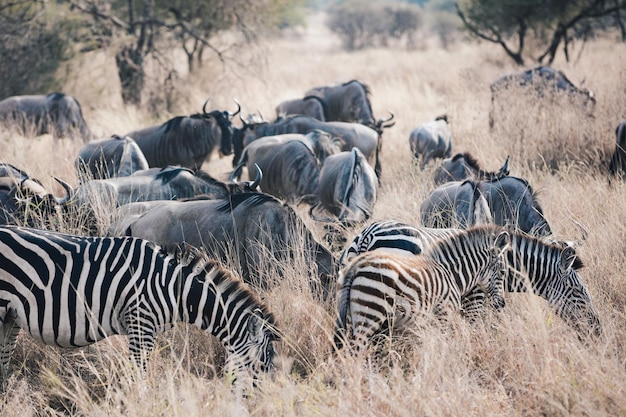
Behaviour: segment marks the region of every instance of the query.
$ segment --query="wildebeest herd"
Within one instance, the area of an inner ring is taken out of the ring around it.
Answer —
[[[471,321],[480,320],[484,307],[505,308],[504,292],[530,291],[547,300],[556,313],[575,328],[582,338],[601,333],[600,321],[579,272],[582,262],[571,244],[553,239],[550,225],[528,180],[510,175],[508,158],[497,171],[483,170],[471,153],[452,154],[453,140],[446,115],[423,123],[409,134],[407,146],[421,170],[438,158],[433,180],[435,187],[420,205],[422,227],[390,221],[373,223],[358,231],[371,218],[385,174],[380,159],[384,130],[393,126],[393,116],[377,120],[373,117],[369,87],[356,79],[343,84],[311,88],[302,97],[277,104],[275,121],[243,119],[239,102],[236,111],[209,110],[205,101],[201,113],[173,118],[159,125],[92,141],[77,100],[61,93],[10,98],[0,102],[0,119],[27,134],[51,133],[56,137],[77,136],[87,142],[76,157],[77,188],[60,179],[66,195],[54,196],[23,170],[8,164],[0,164],[0,374],[5,376],[20,328],[47,344],[85,346],[112,334],[129,334],[132,356],[141,363],[141,350],[152,350],[155,335],[175,320],[185,321],[216,334],[227,349],[227,360],[237,375],[255,376],[272,368],[273,342],[279,338],[280,326],[260,299],[282,271],[270,265],[289,265],[299,258],[307,264],[309,289],[315,299],[326,306],[336,304],[335,349],[347,346],[354,354],[368,349],[373,337],[384,329],[406,327],[428,311],[441,319],[454,310]],[[592,112],[595,99],[590,91],[577,89],[562,73],[543,66],[528,71],[499,78],[492,84],[492,123],[498,94],[510,87],[532,87],[542,96],[556,91],[573,96]],[[294,207],[306,203],[312,221],[338,225],[352,240],[340,255],[317,240]],[[228,182],[218,180],[200,168],[216,149],[222,155],[233,155],[233,171]],[[610,165],[611,176],[623,177],[625,171],[626,121],[618,125],[616,150]],[[81,218],[85,228],[82,236],[45,231],[41,225],[54,226],[58,218]],[[103,230],[99,215],[113,210],[112,220]],[[237,114],[242,125],[234,126]]]

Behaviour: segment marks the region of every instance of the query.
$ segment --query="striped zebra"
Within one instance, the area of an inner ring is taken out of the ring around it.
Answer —
[[[528,283],[532,292],[546,300],[559,316],[583,334],[590,331],[597,335],[601,330],[600,322],[588,292],[578,273],[584,265],[572,247],[564,244],[547,242],[537,237],[533,237],[519,231],[510,231],[512,250],[507,252],[507,258],[509,271],[508,278],[505,282],[505,291],[510,292],[528,292]],[[420,254],[440,238],[447,238],[462,233],[462,229],[436,229],[421,227],[414,227],[397,221],[379,221],[371,224],[355,237],[342,256],[346,263],[365,251],[382,250],[398,254],[411,255]],[[463,297],[463,310],[478,311],[486,295],[479,288]]]
[[[373,336],[384,328],[403,327],[418,315],[428,313],[443,316],[450,311],[460,311],[462,297],[476,287],[488,294],[495,308],[504,307],[503,290],[504,269],[501,258],[508,245],[510,235],[498,227],[486,224],[463,231],[447,239],[442,239],[425,249],[422,256],[405,256],[377,251],[366,252],[355,258],[340,272],[337,302],[338,316],[335,328],[335,345],[339,350],[343,345],[345,338],[349,340],[356,353],[362,352]],[[348,320],[351,324],[351,333],[345,336]]]
[[[154,346],[155,337],[180,321],[190,323],[210,332],[220,340],[227,352],[226,367],[235,376],[256,376],[271,368],[274,355],[273,341],[278,339],[273,316],[252,292],[230,272],[195,251],[167,253],[151,242],[136,238],[113,238],[83,237],[22,227],[0,227],[0,362],[2,374],[6,374],[10,358],[15,348],[18,333],[21,328],[42,343],[66,348],[87,346],[111,335],[128,335],[131,355],[140,369],[145,369],[145,359]]]

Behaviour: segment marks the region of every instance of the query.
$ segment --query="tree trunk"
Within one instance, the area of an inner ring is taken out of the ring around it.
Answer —
[[[139,105],[141,102],[141,94],[143,90],[145,79],[143,64],[143,54],[139,51],[131,47],[125,46],[116,56],[116,62],[121,85],[123,102],[127,104]]]

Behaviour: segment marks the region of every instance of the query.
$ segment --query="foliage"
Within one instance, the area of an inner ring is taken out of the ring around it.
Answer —
[[[551,64],[554,60],[558,49],[562,45],[566,60],[569,60],[569,49],[573,40],[580,39],[585,42],[594,29],[593,22],[616,13],[620,22],[619,11],[626,9],[626,1],[622,0],[607,1],[601,0],[578,0],[574,1],[562,0],[466,0],[456,5],[458,14],[469,32],[477,38],[500,45],[511,59],[519,65],[525,65],[527,37],[531,36],[541,44],[542,52],[534,59],[538,62]]]
[[[72,20],[61,13],[47,13],[43,3],[33,0],[23,0],[10,2],[4,1],[0,2],[0,97],[24,94],[43,94],[59,89],[60,84],[55,77],[57,71],[61,64],[72,56],[72,51],[69,44],[73,31]],[[61,11],[59,6],[56,11]]]
[[[347,50],[356,50],[374,46],[388,46],[392,40],[406,43],[407,48],[413,48],[415,44],[415,35],[421,24],[421,9],[417,6],[388,3],[370,2],[357,0],[341,3],[329,9],[329,18],[327,22],[328,28],[339,36]]]

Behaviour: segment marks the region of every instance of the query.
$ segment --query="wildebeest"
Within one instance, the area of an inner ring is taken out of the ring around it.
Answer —
[[[483,170],[478,162],[468,151],[464,153],[458,153],[451,158],[444,159],[441,165],[436,168],[434,174],[434,184],[439,185],[451,181],[460,181],[469,178],[477,180],[490,180],[500,178],[509,175],[508,162],[508,156],[501,168],[497,171],[493,172]]]
[[[330,86],[322,86],[313,88],[305,93],[305,97],[314,96],[321,98],[324,102],[325,116],[325,121],[338,121],[359,123],[367,126],[382,134],[382,130],[386,127],[390,127],[392,125],[383,125],[393,119],[393,113],[389,119],[382,119],[375,121],[372,111],[371,104],[369,99],[370,91],[368,86],[363,82],[356,80],[352,80],[347,82]]]
[[[15,127],[24,134],[29,133],[32,129],[36,135],[50,133],[56,138],[61,138],[66,136],[77,137],[85,141],[91,140],[91,133],[83,117],[81,106],[75,97],[59,92],[54,92],[47,95],[36,95],[14,96],[0,101],[0,120]]]
[[[96,199],[98,203],[113,207],[119,206],[139,201],[168,200],[191,198],[202,194],[210,198],[225,198],[234,193],[255,190],[261,178],[261,172],[257,170],[257,177],[255,181],[228,184],[216,179],[204,171],[192,171],[187,168],[169,166],[165,168],[153,168],[136,172],[129,176],[87,181],[72,192],[68,203],[82,205]]]
[[[381,167],[379,157],[382,141],[379,133],[368,127],[358,123],[336,122],[323,122],[307,116],[295,115],[273,123],[247,123],[242,120],[243,126],[233,132],[233,143],[234,153],[233,166],[239,161],[244,147],[256,139],[266,136],[271,136],[292,133],[298,133],[305,134],[314,130],[320,130],[328,133],[339,143],[342,151],[349,151],[356,147],[360,150],[374,168],[377,175],[380,179]]]
[[[280,103],[276,106],[276,112],[277,118],[279,118],[297,114],[304,115],[314,118],[321,121],[327,121],[326,117],[327,111],[325,103],[319,96],[307,96],[300,99],[287,100]]]
[[[482,201],[477,195],[483,196],[486,201],[491,217],[496,224],[517,229],[536,236],[551,236],[551,230],[536,196],[529,183],[525,179],[509,176],[488,181],[479,181],[469,180],[448,182],[433,190],[422,203],[420,209],[422,224],[427,227],[446,228],[458,227],[465,228],[473,224],[477,213],[481,213],[485,210],[475,204]]]
[[[223,155],[230,155],[232,151],[232,131],[231,120],[233,116],[239,113],[241,108],[237,102],[238,108],[234,113],[216,110],[209,112],[205,111],[208,100],[203,105],[202,112],[186,116],[177,116],[160,125],[149,127],[125,134],[135,140],[147,159],[150,167],[182,166],[196,170],[201,168],[203,163],[219,145],[219,153]]]
[[[616,141],[615,150],[612,156],[609,166],[609,171],[610,177],[616,177],[622,180],[626,175],[626,121],[622,121],[616,128]]]
[[[63,201],[63,198],[58,198],[48,192],[38,180],[32,178],[24,171],[12,165],[4,163],[0,163],[0,225],[11,224],[24,224],[34,226],[40,225],[42,221],[46,221],[48,217],[54,213],[59,202]],[[62,183],[65,187],[66,183]]]
[[[303,141],[297,140],[279,141],[277,142],[271,139],[292,135],[280,135],[272,137],[265,137],[253,142],[245,148],[240,162],[231,175],[231,182],[240,176],[241,169],[246,165],[257,165],[263,173],[260,185],[262,191],[291,203],[296,203],[305,197],[311,198],[317,195],[321,164],[312,151]],[[322,131],[322,135],[328,135]]]
[[[354,148],[349,152],[345,151],[327,158],[320,172],[318,190],[319,200],[308,210],[313,219],[321,219],[314,212],[320,209],[325,210],[334,216],[344,225],[350,226],[364,222],[371,217],[377,197],[378,183],[376,175],[374,171],[358,148]]]
[[[511,74],[507,74],[499,77],[490,85],[491,95],[491,107],[489,115],[489,123],[492,128],[495,122],[494,116],[496,98],[500,94],[506,94],[515,89],[524,89],[527,91],[534,91],[538,97],[552,97],[556,93],[565,93],[568,97],[580,100],[580,102],[591,116],[595,107],[596,100],[592,91],[585,88],[578,88],[566,77],[564,73],[547,66],[539,66],[528,70]]]
[[[431,159],[438,158],[450,158],[452,146],[452,135],[448,125],[448,119],[446,115],[436,117],[434,121],[427,122],[420,125],[410,133],[409,141],[411,152],[416,159],[421,159],[420,165],[420,169],[424,169]]]
[[[267,289],[268,280],[276,279],[269,270],[268,256],[293,265],[294,259],[305,259],[312,289],[324,299],[334,288],[336,275],[334,258],[326,248],[317,242],[294,210],[272,196],[262,193],[241,193],[222,200],[195,199],[184,201],[163,201],[133,204],[120,208],[121,220],[110,227],[111,234],[142,237],[169,248],[185,243],[200,248],[205,248],[210,255],[227,262],[237,263],[245,282]]]
[[[116,134],[111,137],[92,141],[83,146],[80,150],[75,162],[75,166],[78,172],[80,183],[92,179],[103,179],[115,177],[128,176],[137,171],[149,169],[149,165],[143,153],[134,140],[129,137],[121,137]]]

